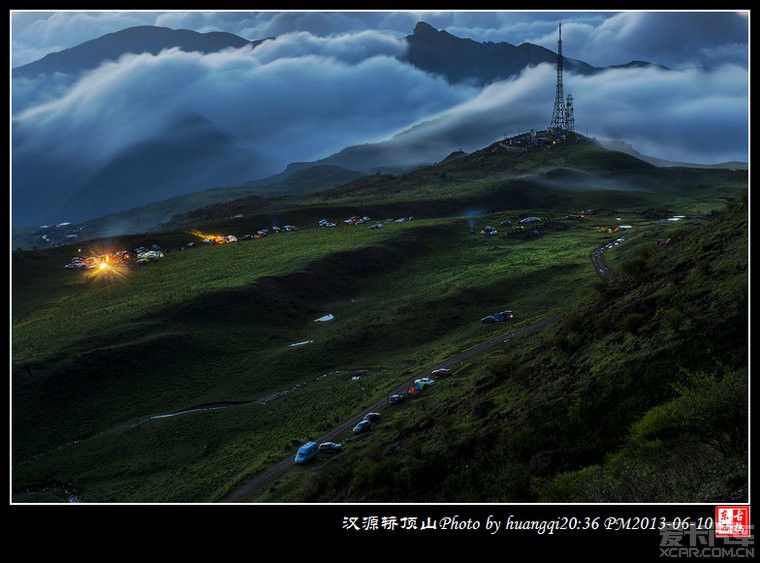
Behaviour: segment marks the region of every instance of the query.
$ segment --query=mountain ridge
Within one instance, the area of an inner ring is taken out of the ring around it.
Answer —
[[[416,23],[413,34],[405,37],[409,47],[403,59],[421,69],[443,75],[450,83],[467,82],[474,82],[482,86],[517,75],[527,66],[545,63],[556,64],[556,52],[528,42],[517,46],[504,42],[494,43],[490,42],[482,43],[466,38],[460,38],[450,34],[444,30],[438,30],[423,21]],[[584,74],[592,74],[600,69],[582,61],[564,57],[565,69]]]
[[[190,30],[147,25],[126,28],[57,52],[50,53],[35,61],[12,69],[12,78],[32,77],[55,72],[70,73],[78,73],[95,68],[104,62],[117,60],[125,54],[151,53],[155,55],[165,49],[178,47],[182,50],[212,53],[228,48],[254,47],[267,39],[250,41],[228,32],[210,32],[202,33]]]

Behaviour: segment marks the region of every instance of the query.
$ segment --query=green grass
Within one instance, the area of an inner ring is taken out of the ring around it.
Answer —
[[[210,498],[233,474],[285,453],[290,444],[350,416],[416,372],[488,338],[495,329],[478,322],[479,318],[507,304],[521,313],[517,326],[550,313],[583,296],[593,275],[586,256],[597,234],[583,225],[525,242],[471,235],[466,221],[419,221],[390,225],[380,232],[346,227],[331,230],[309,229],[256,241],[168,254],[162,261],[129,271],[125,279],[103,280],[64,270],[81,285],[32,312],[14,325],[14,360],[17,374],[14,393],[15,456],[22,461],[42,452],[51,452],[15,471],[19,479],[35,466],[45,481],[74,482],[97,498],[140,500],[155,498],[187,500],[187,495],[164,480],[188,463],[209,469],[230,464],[229,471],[214,473],[215,488],[196,482],[197,499]],[[281,277],[292,271],[316,271],[346,294],[332,300],[331,292],[312,300],[317,283],[293,303],[271,301],[277,294],[248,299],[260,277]],[[255,430],[247,433],[229,428],[215,440],[223,460],[192,460],[210,439],[207,419],[234,419]],[[123,430],[142,418],[218,401],[254,401],[230,409],[150,421],[135,431]],[[338,375],[310,385],[302,384],[331,371],[346,373],[359,368],[382,368],[360,378],[361,389],[344,381],[325,392],[317,391]],[[266,404],[267,420],[262,420],[257,400],[299,385],[303,387]],[[114,459],[122,459],[126,468],[115,474],[136,475],[141,487],[109,475]],[[362,263],[352,251],[379,248],[378,263]],[[138,436],[151,435],[150,427],[167,427],[163,443],[158,435],[146,442]],[[165,464],[154,465],[150,451],[171,452]],[[179,436],[194,448],[174,448],[168,436]],[[325,311],[335,315],[335,320],[322,324],[312,322]],[[556,287],[571,283],[574,291],[558,294]],[[60,450],[54,448],[74,440],[84,441]],[[288,345],[307,340],[315,342],[297,348]],[[209,266],[200,275],[199,263]]]
[[[594,295],[580,306],[570,308],[562,321],[464,368],[425,396],[426,403],[409,403],[391,410],[397,416],[374,429],[371,445],[349,450],[339,466],[324,470],[297,491],[285,489],[258,495],[258,501],[282,499],[316,502],[496,502],[747,502],[747,345],[747,207],[732,206],[711,221],[666,226],[673,241],[668,248],[653,248],[655,243],[616,247],[621,265],[613,283],[597,285]],[[635,269],[624,265],[635,260]]]
[[[83,254],[155,243],[174,250],[157,262],[116,273],[93,275],[63,269],[76,249],[69,247],[12,254],[12,456],[14,500],[33,501],[73,493],[91,502],[216,502],[256,472],[293,453],[299,445],[355,415],[411,376],[491,337],[596,298],[600,283],[589,258],[593,249],[617,236],[597,232],[600,225],[633,224],[631,241],[605,254],[617,277],[624,278],[632,258],[649,262],[653,237],[677,237],[682,224],[660,224],[640,216],[644,210],[669,202],[671,213],[684,213],[741,191],[737,175],[690,193],[684,184],[697,178],[684,171],[667,172],[663,185],[676,178],[683,199],[674,204],[672,194],[630,190],[576,191],[494,178],[500,167],[551,168],[554,156],[536,152],[522,160],[500,154],[493,161],[480,154],[453,160],[440,170],[412,172],[396,180],[372,176],[296,204],[292,198],[264,203],[240,220],[229,220],[233,206],[217,206],[183,219],[182,229],[88,242]],[[484,421],[504,414],[530,424],[529,408],[555,408],[567,392],[572,413],[574,386],[560,379],[547,390],[548,399],[523,401],[531,378],[523,368],[514,368],[515,382],[501,389],[505,402],[483,416],[471,414],[503,379],[498,369],[476,363],[461,370],[468,375],[403,406],[380,426],[405,436],[411,420],[422,427],[409,433],[413,455],[388,468],[414,481],[441,474],[440,446],[457,436],[477,436]],[[521,238],[509,236],[498,224],[526,209],[497,204],[516,201],[543,202],[529,213],[556,218],[590,207],[598,210],[586,220]],[[299,230],[257,240],[177,251],[175,247],[196,239],[185,228],[242,235],[274,221],[297,223]],[[352,476],[358,490],[380,499],[389,485],[369,491],[378,478],[383,449],[373,441],[348,437],[351,448],[370,460]],[[624,357],[646,361],[640,341],[624,330],[620,350],[601,347],[584,370],[597,379]],[[260,491],[255,498],[292,500],[310,489],[320,499],[319,471],[304,468],[275,486],[271,497]],[[372,231],[365,226],[318,229],[315,221],[366,213],[375,218],[416,215],[417,219]],[[525,493],[526,468],[522,460],[505,464],[495,482],[478,494],[484,497],[507,483],[515,498]],[[622,166],[619,156],[595,161],[591,149],[575,146],[569,155],[597,174]],[[503,438],[505,450],[523,453],[531,439],[542,440],[557,429],[535,427],[516,442]],[[509,307],[519,314],[509,326],[480,324],[481,316]],[[713,263],[699,268],[694,279],[698,285],[717,268],[735,269],[734,261],[712,254]],[[553,343],[551,337],[530,339],[521,363],[529,364]],[[689,326],[688,300],[661,320],[669,326]],[[235,403],[227,408],[151,420],[147,418],[214,403]],[[349,451],[321,463],[339,475],[351,470]],[[569,333],[550,365],[584,339],[577,332]],[[499,236],[487,238],[469,233],[491,223],[501,229]],[[647,331],[651,321],[628,317],[629,329]],[[463,404],[469,414],[446,418],[440,413]],[[458,437],[446,456],[471,451]],[[474,165],[491,177],[467,181]],[[480,452],[488,467],[497,461],[497,453]],[[631,167],[624,174],[651,173],[649,166]],[[336,316],[332,322],[314,323],[325,312]],[[458,218],[473,204],[487,206]],[[708,220],[688,219],[684,224],[709,224]],[[701,254],[713,252],[704,240]]]

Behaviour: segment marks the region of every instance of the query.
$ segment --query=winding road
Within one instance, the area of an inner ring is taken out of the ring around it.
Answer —
[[[560,312],[525,326],[513,332],[494,338],[467,350],[418,374],[399,386],[395,392],[400,392],[409,388],[413,383],[415,379],[430,376],[433,369],[444,368],[452,368],[466,361],[484,354],[515,339],[522,337],[555,322],[565,314]],[[294,456],[291,455],[272,466],[266,469],[226,496],[221,502],[226,503],[244,502],[247,497],[264,485],[281,477],[294,467]],[[386,406],[386,398],[381,399],[369,406],[359,414],[334,428],[314,441],[318,442],[334,441],[340,436],[351,430],[366,412],[378,411]]]
[[[560,312],[525,326],[513,332],[491,339],[465,351],[418,374],[399,386],[389,394],[404,391],[413,385],[415,379],[430,376],[434,369],[443,368],[452,368],[466,361],[484,354],[515,339],[523,337],[535,331],[559,320],[565,313]],[[274,465],[264,470],[226,496],[221,502],[226,503],[244,502],[246,498],[261,487],[283,476],[294,467],[294,456],[289,456]],[[613,275],[603,260],[603,252],[624,241],[626,237],[622,236],[601,246],[591,252],[591,259],[596,271],[603,280],[609,281]],[[348,432],[363,418],[363,414],[359,414],[344,422],[314,441],[318,442],[335,441],[340,436]],[[362,411],[363,412],[378,411],[387,405],[385,397]]]

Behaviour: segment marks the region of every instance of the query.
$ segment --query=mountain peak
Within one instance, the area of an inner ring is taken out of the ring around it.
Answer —
[[[118,60],[122,55],[129,53],[146,53],[157,54],[164,49],[177,47],[184,51],[208,53],[217,52],[227,48],[241,48],[248,45],[255,46],[262,41],[250,41],[228,32],[212,32],[202,33],[185,29],[174,29],[157,26],[142,25],[131,27],[115,32],[107,34],[74,47],[50,54],[36,61],[13,69],[12,77],[31,76],[56,73],[75,74],[95,68],[106,61]]]
[[[420,21],[415,25],[413,32],[414,35],[435,34],[441,33],[435,28],[426,22]]]

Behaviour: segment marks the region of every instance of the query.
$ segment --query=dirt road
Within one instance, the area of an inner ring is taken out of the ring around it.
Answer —
[[[556,321],[562,317],[563,313],[558,313],[551,316],[516,330],[485,342],[461,353],[422,372],[397,387],[394,392],[401,392],[412,386],[415,379],[430,376],[433,369],[442,368],[451,368],[468,360],[483,354],[514,339],[517,339]],[[262,472],[224,498],[222,502],[231,503],[244,501],[250,494],[262,486],[279,478],[293,468],[294,463],[293,456],[290,456]],[[363,413],[380,410],[386,406],[386,398],[384,397],[354,417],[344,422],[316,440],[320,442],[329,441],[336,441],[338,437],[350,431],[363,416]],[[602,256],[605,250],[612,248],[615,244],[624,241],[626,237],[622,236],[601,246],[591,252],[591,259],[596,271],[603,280],[610,281],[612,274],[605,264]]]
[[[514,331],[489,340],[463,352],[416,375],[398,387],[396,391],[400,392],[409,388],[417,378],[430,376],[433,369],[444,368],[452,368],[466,361],[486,353],[511,341],[525,336],[560,319],[564,313],[559,313],[535,322]],[[281,477],[294,467],[294,454],[263,471],[225,497],[221,502],[226,503],[244,502],[247,497],[264,485]],[[350,431],[363,416],[365,412],[378,411],[387,405],[385,396],[354,417],[344,422],[314,441],[319,442],[336,441],[338,437]]]

